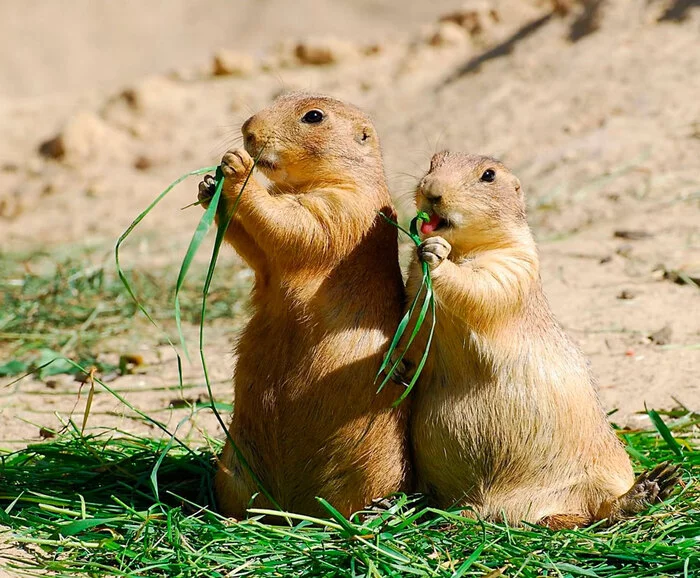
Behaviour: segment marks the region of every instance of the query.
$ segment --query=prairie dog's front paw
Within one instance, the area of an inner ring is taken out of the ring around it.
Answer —
[[[426,262],[431,270],[436,268],[447,258],[451,251],[451,245],[442,237],[436,236],[424,240],[418,248],[418,256],[421,262]]]
[[[216,190],[216,179],[211,175],[205,175],[204,179],[199,183],[198,194],[198,200],[202,206],[206,209],[209,205],[211,200]]]
[[[398,350],[394,350],[392,353],[389,364],[385,370],[385,374],[388,376],[395,364],[396,367],[390,376],[391,380],[399,384],[406,386],[411,380],[414,374],[414,369],[413,364],[404,359],[400,359],[401,354]]]
[[[221,167],[225,179],[235,182],[243,182],[252,170],[254,164],[253,160],[246,150],[242,148],[228,151],[223,157]]]

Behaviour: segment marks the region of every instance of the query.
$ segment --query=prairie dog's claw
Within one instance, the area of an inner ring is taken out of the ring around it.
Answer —
[[[211,175],[205,175],[203,180],[199,183],[198,190],[198,200],[205,209],[209,204],[215,192],[216,188],[216,182],[215,178]]]
[[[646,471],[639,475],[628,492],[619,498],[621,510],[626,516],[638,513],[646,509],[649,505],[661,502],[667,499],[681,479],[681,473],[680,466],[667,462],[663,462],[651,470]]]

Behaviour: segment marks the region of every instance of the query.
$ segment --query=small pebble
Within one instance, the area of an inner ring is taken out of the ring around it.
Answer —
[[[631,240],[641,240],[650,238],[654,235],[646,231],[640,230],[616,230],[614,233],[614,237],[617,238]]]
[[[671,342],[672,334],[672,329],[669,324],[660,329],[650,334],[648,337],[651,341],[653,343],[657,345],[666,345]]]

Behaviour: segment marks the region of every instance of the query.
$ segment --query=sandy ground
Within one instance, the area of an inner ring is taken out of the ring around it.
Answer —
[[[411,191],[434,152],[446,148],[491,154],[504,160],[519,175],[528,197],[530,221],[540,244],[544,285],[556,315],[592,360],[606,409],[618,409],[617,422],[640,424],[643,407],[670,408],[679,404],[700,411],[700,289],[672,282],[672,270],[700,278],[700,11],[687,2],[622,0],[603,2],[597,14],[577,7],[565,15],[549,15],[549,3],[524,0],[472,2],[450,22],[437,21],[460,2],[299,2],[297,9],[282,1],[239,2],[235,15],[226,1],[193,4],[174,1],[149,4],[149,18],[137,18],[143,3],[129,1],[113,6],[71,0],[62,3],[24,2],[23,7],[36,10],[38,24],[29,32],[14,3],[0,4],[0,246],[7,251],[95,247],[109,251],[119,233],[172,179],[194,168],[218,164],[222,153],[236,141],[242,121],[283,91],[301,89],[328,93],[354,102],[373,115],[383,144],[390,187],[406,217],[411,213]],[[77,383],[58,378],[52,387],[29,379],[0,396],[0,440],[8,448],[37,440],[39,426],[55,427],[76,404]],[[145,269],[178,263],[199,217],[198,209],[178,210],[196,197],[196,179],[180,186],[142,226],[123,259]],[[154,338],[130,335],[128,343],[105,344],[107,355],[127,347],[145,354],[143,372],[110,382],[135,406],[174,426],[185,411],[168,409],[176,376],[173,353]],[[219,322],[209,329],[207,347],[218,399],[229,401],[232,327]],[[104,424],[131,430],[147,428],[109,394],[99,394],[92,413]],[[203,394],[201,371],[194,365],[184,368],[193,398]],[[216,430],[211,416],[201,415],[181,431]],[[227,48],[222,60],[229,74],[213,76],[212,52]],[[62,17],[74,24],[74,34],[50,24]],[[221,270],[241,268],[234,255],[227,253]],[[134,25],[104,33],[104,21]],[[85,396],[75,408],[80,417]]]

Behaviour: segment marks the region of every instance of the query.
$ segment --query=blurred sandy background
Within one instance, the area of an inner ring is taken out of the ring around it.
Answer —
[[[186,171],[218,163],[225,150],[234,143],[243,120],[284,90],[301,89],[330,93],[365,108],[374,118],[384,147],[388,180],[405,218],[410,214],[412,189],[436,150],[451,148],[498,155],[518,173],[528,197],[530,221],[540,243],[544,286],[562,323],[590,357],[599,379],[602,401],[620,423],[643,424],[643,408],[700,407],[700,47],[700,9],[690,0],[590,0],[585,3],[543,0],[423,1],[374,0],[344,1],[225,0],[187,1],[3,0],[0,9],[0,281],[15,288],[25,272],[50,275],[67,256],[114,278],[113,249],[116,238],[166,185]],[[172,352],[146,324],[118,330],[116,321],[97,316],[89,324],[106,335],[89,353],[109,361],[128,351],[142,354],[145,363],[134,374],[118,376],[111,384],[136,405],[174,424],[179,414],[168,405],[174,393],[157,389],[177,383]],[[199,209],[179,210],[196,198],[196,178],[176,189],[133,235],[122,256],[126,267],[153,273],[177,268],[200,214]],[[27,443],[73,408],[79,384],[65,375],[50,382],[28,379],[0,398],[0,437],[7,443]],[[231,340],[245,315],[243,306],[237,318],[211,321],[206,344],[219,398],[230,402]],[[128,429],[144,426],[128,419],[113,397],[96,396],[92,418]],[[225,252],[216,282],[248,288],[249,277],[232,251]],[[31,358],[33,350],[17,337],[0,337],[0,361]],[[204,395],[200,368],[195,363],[184,368],[193,398]],[[0,302],[0,324],[14,314]],[[71,355],[81,347],[79,336],[65,351]]]
[[[110,90],[146,75],[200,65],[208,60],[214,51],[226,46],[258,53],[266,49],[279,38],[298,38],[312,33],[338,37],[360,42],[372,42],[390,37],[401,38],[408,31],[444,12],[462,6],[459,0],[408,1],[394,0],[146,0],[121,0],[114,2],[87,0],[70,0],[55,2],[44,0],[4,0],[0,5],[0,95],[15,97],[41,96],[58,92],[85,92],[93,89]]]

